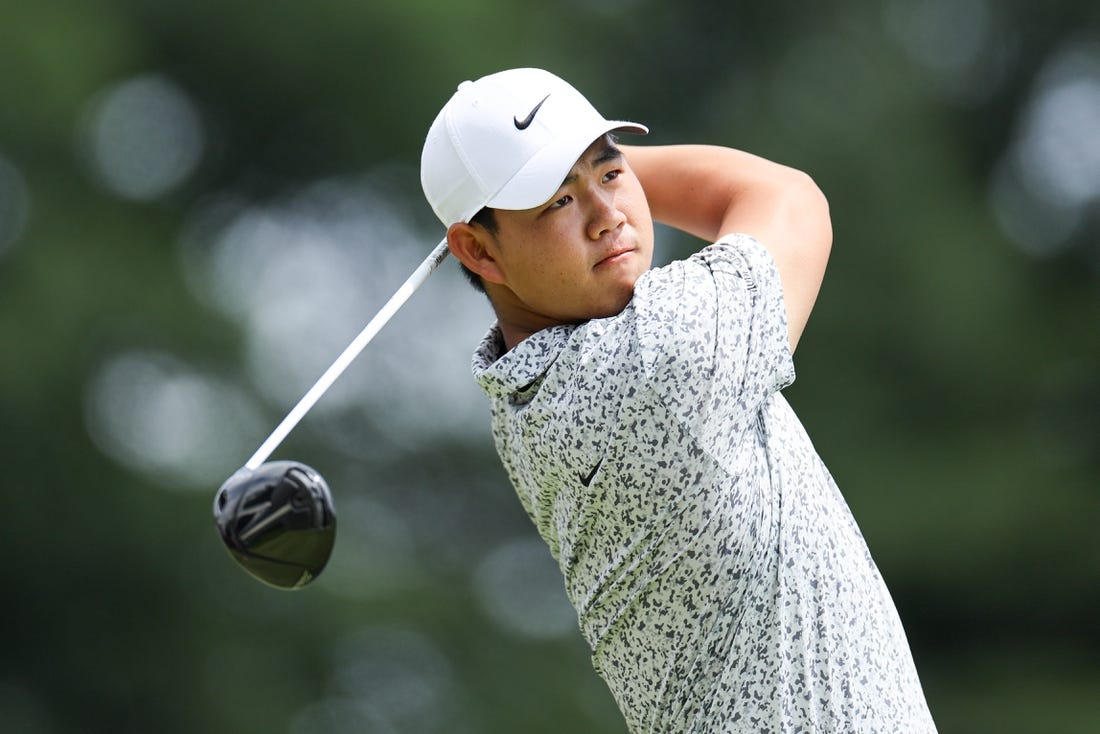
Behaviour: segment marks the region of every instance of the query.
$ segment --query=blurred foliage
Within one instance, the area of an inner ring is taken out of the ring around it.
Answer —
[[[608,114],[647,122],[653,143],[706,142],[740,147],[811,172],[830,198],[836,236],[830,272],[798,355],[799,378],[788,394],[846,495],[898,603],[940,732],[1095,732],[1100,726],[1100,541],[1100,172],[1094,146],[1058,160],[1084,163],[1085,192],[1071,210],[1043,199],[996,198],[1051,64],[1068,46],[1100,56],[1100,6],[1090,0],[1039,3],[931,0],[795,3],[569,0],[553,3],[318,0],[314,2],[8,1],[0,18],[0,408],[9,571],[2,598],[11,634],[0,657],[0,730],[7,732],[614,732],[623,725],[577,634],[540,637],[511,630],[485,608],[474,567],[495,546],[534,535],[495,459],[485,422],[453,436],[379,436],[381,451],[338,452],[319,423],[305,422],[282,451],[321,468],[350,512],[328,577],[293,595],[266,589],[237,570],[219,545],[209,516],[214,487],[110,458],[90,416],[94,377],[113,354],[138,349],[167,354],[241,386],[272,427],[289,406],[261,395],[246,371],[243,326],[195,296],[181,265],[180,240],[206,205],[224,197],[276,203],[311,182],[377,171],[425,239],[393,245],[424,253],[439,232],[419,191],[417,168],[422,134],[458,81],[516,65],[544,66],[571,80]],[[107,90],[135,78],[167,80],[196,109],[204,142],[198,164],[163,191],[127,199],[104,185],[87,140]],[[1087,112],[1040,141],[1055,154],[1091,121],[1092,139],[1100,138],[1100,76],[1086,65],[1078,100]],[[434,356],[464,381],[472,343]],[[682,256],[700,244],[662,229],[665,256]],[[403,323],[403,338],[433,342],[432,323]],[[1027,234],[1070,221],[1062,235],[1034,246]],[[442,415],[451,409],[424,384],[420,400]]]

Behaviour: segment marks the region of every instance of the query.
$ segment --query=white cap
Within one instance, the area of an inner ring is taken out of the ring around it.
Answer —
[[[439,113],[428,132],[421,159],[421,181],[426,198],[445,227],[457,222],[467,222],[484,207],[518,210],[532,208],[550,200],[583,152],[598,138],[611,131],[645,134],[647,127],[631,122],[606,120],[575,88],[551,73],[539,69],[523,68],[503,71],[463,83]]]

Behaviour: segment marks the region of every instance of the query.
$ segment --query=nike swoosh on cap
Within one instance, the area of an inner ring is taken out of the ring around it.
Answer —
[[[533,108],[523,120],[521,120],[517,117],[513,118],[515,126],[518,130],[526,130],[532,123],[538,111],[548,98],[550,95],[548,94]]]

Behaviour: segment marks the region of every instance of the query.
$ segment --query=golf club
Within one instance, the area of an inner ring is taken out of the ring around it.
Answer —
[[[335,540],[336,520],[331,490],[319,472],[299,462],[287,461],[265,462],[291,431],[389,320],[434,271],[449,253],[445,238],[440,242],[286,416],[246,463],[220,487],[215,496],[213,510],[217,528],[232,557],[249,573],[266,584],[281,589],[297,589],[307,584],[319,575],[329,559]]]

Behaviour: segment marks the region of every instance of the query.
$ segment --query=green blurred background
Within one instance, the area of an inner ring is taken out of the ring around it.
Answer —
[[[146,1],[4,0],[0,17],[0,453],[3,469],[6,638],[0,654],[0,732],[45,732],[624,732],[620,717],[590,664],[556,571],[497,464],[468,357],[492,315],[448,261],[275,454],[309,463],[324,474],[336,492],[341,528],[330,569],[304,592],[274,592],[243,574],[222,550],[210,516],[211,497],[443,234],[418,190],[418,152],[429,122],[459,81],[516,65],[544,66],[571,80],[607,114],[649,123],[651,143],[700,142],[737,146],[811,172],[831,201],[836,240],[829,274],[797,360],[799,378],[788,394],[848,499],[896,599],[941,733],[1100,732],[1100,6],[1093,1],[893,0],[866,2],[575,0],[536,4],[488,0]],[[660,228],[657,259],[681,257],[700,244]]]

